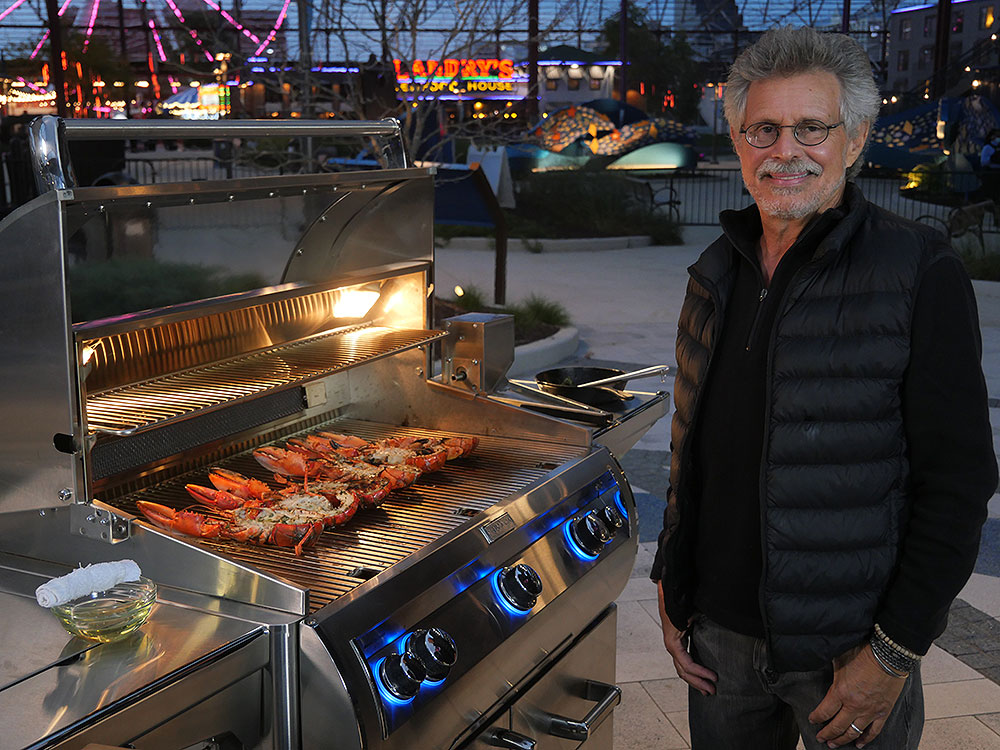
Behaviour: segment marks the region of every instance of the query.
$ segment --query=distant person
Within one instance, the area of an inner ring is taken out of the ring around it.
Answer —
[[[679,322],[668,507],[652,574],[658,586],[664,643],[689,691],[689,720],[693,750],[794,750],[799,736],[807,750],[847,745],[892,750],[917,750],[924,718],[919,661],[945,627],[949,607],[973,570],[988,502],[997,485],[975,297],[961,262],[938,232],[869,204],[854,179],[881,102],[865,49],[847,36],[789,27],[768,31],[734,61],[725,90],[725,116],[753,206],[720,214],[723,233],[692,266]]]
[[[988,136],[980,152],[980,177],[982,184],[982,192],[987,199],[995,199],[1000,198],[1000,131],[992,130]]]

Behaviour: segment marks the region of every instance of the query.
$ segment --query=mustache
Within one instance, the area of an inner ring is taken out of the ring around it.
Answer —
[[[822,167],[812,160],[801,158],[797,158],[787,161],[775,159],[768,159],[759,166],[755,176],[759,179],[776,174],[791,174],[804,172],[815,175],[820,175],[823,171]]]

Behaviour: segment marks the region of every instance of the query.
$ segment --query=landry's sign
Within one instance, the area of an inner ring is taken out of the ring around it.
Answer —
[[[423,94],[442,94],[499,95],[507,94],[510,99],[515,92],[515,84],[521,79],[515,76],[513,59],[475,58],[471,59],[447,58],[442,60],[413,60],[408,63],[398,59],[394,60],[397,92],[406,95]]]

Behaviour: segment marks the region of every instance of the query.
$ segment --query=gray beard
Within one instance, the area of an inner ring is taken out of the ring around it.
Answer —
[[[829,190],[818,193],[803,194],[791,202],[785,201],[773,200],[756,195],[748,188],[755,200],[761,213],[771,217],[783,220],[797,220],[805,218],[814,214],[842,188],[846,181],[846,174],[840,181],[830,186]],[[781,195],[781,189],[772,192]]]

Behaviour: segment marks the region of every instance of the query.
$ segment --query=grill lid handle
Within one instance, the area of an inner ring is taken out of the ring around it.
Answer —
[[[400,123],[391,117],[376,121],[335,122],[302,120],[288,121],[247,120],[193,121],[117,121],[97,119],[65,119],[53,116],[42,116],[30,121],[29,130],[32,169],[40,194],[55,189],[70,189],[77,187],[69,160],[66,142],[71,139],[87,140],[158,139],[164,138],[183,139],[210,138],[231,139],[241,137],[350,136],[372,137],[388,168],[406,168],[408,164]]]

